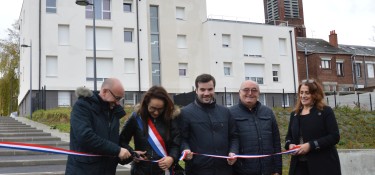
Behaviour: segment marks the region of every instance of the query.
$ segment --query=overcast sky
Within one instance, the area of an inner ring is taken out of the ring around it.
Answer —
[[[335,30],[338,35],[338,40],[339,44],[375,46],[375,43],[369,39],[375,36],[375,13],[373,9],[375,8],[375,0],[303,0],[305,24],[307,31],[307,37],[312,38],[320,38],[326,40],[328,40],[329,31]],[[207,15],[239,17],[242,19],[248,19],[253,22],[264,22],[263,0],[207,0]],[[0,38],[3,38],[7,37],[6,29],[11,27],[11,25],[19,16],[22,4],[22,0],[0,0]]]

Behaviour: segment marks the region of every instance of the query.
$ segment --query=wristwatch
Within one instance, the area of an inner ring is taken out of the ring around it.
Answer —
[[[314,141],[315,149],[318,149],[316,150],[320,149],[320,147],[317,141],[316,140]]]

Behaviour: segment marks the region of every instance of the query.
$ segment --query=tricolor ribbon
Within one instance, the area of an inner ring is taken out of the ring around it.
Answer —
[[[215,155],[209,154],[194,153],[192,154],[199,155],[208,157],[221,158],[229,159],[232,158],[260,158],[267,157],[275,155],[290,154],[295,152],[299,150],[300,148],[300,146],[296,146],[292,148],[292,149],[277,153],[264,155],[236,155],[232,157],[228,156]],[[179,160],[184,160],[186,158],[187,154],[187,152],[185,151],[183,151],[181,156]]]
[[[102,155],[97,155],[84,153],[80,152],[73,151],[60,148],[53,147],[49,146],[34,144],[19,143],[13,142],[0,142],[0,147],[2,148],[6,148],[31,151],[39,152],[43,152],[59,154],[67,155],[86,156],[100,156]]]

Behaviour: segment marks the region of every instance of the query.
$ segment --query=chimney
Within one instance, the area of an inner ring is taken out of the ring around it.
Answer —
[[[335,30],[331,30],[333,31],[330,31],[329,40],[329,44],[337,48],[338,48],[338,44],[337,33],[336,35]]]

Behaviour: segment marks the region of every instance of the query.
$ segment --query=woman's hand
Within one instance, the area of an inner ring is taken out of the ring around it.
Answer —
[[[297,144],[290,144],[289,146],[289,150],[294,148],[296,145]],[[293,152],[293,153],[290,154],[292,155],[296,155],[297,152]]]
[[[169,169],[173,163],[173,161],[174,161],[172,157],[168,156],[167,156],[165,157],[164,157],[159,160],[158,159],[158,164],[161,169],[165,171]]]
[[[300,146],[300,149],[294,154],[297,155],[303,155],[307,154],[310,150],[310,144],[309,143],[306,143],[298,145]]]

